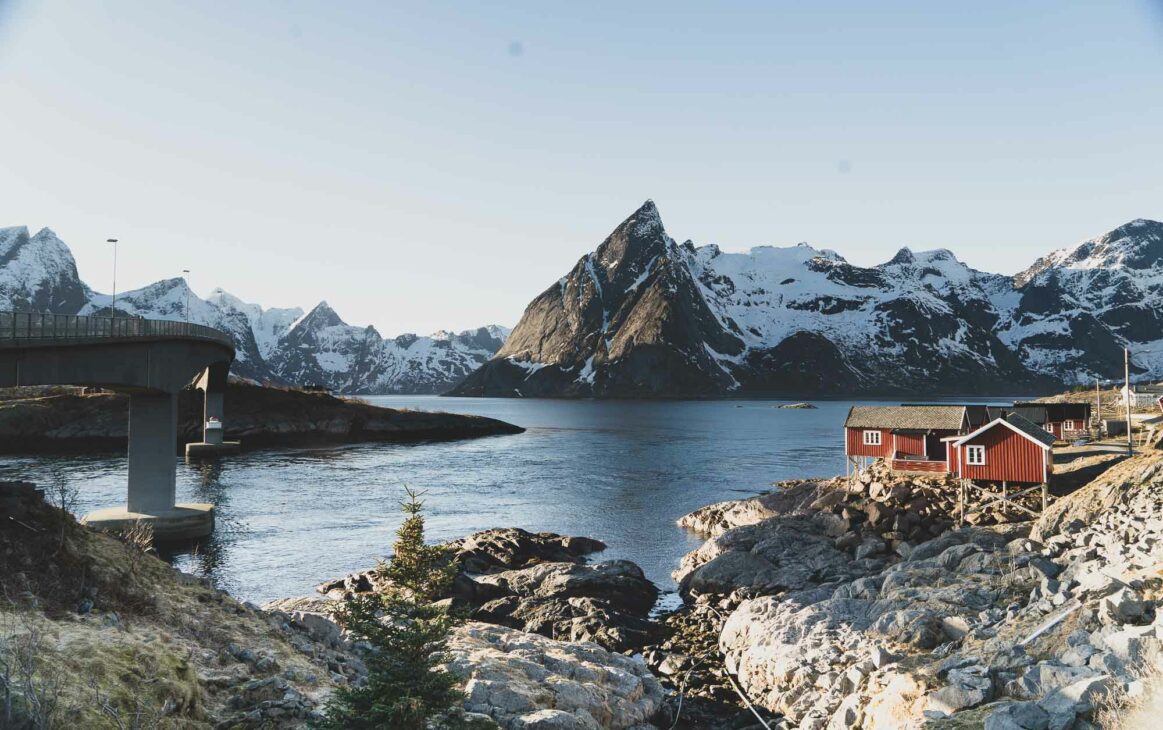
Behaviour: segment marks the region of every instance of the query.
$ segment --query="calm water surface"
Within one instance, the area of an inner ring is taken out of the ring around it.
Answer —
[[[528,428],[527,433],[448,443],[405,445],[368,444],[314,449],[254,451],[209,465],[179,464],[178,501],[214,503],[218,508],[216,534],[195,552],[174,558],[183,569],[208,575],[237,596],[257,602],[312,593],[315,584],[367,566],[386,553],[400,519],[398,505],[405,484],[425,493],[430,538],[449,539],[491,527],[512,526],[599,538],[610,545],[602,557],[633,559],[663,589],[673,588],[670,576],[682,555],[702,542],[674,525],[677,518],[704,504],[751,495],[782,479],[834,475],[844,470],[841,424],[851,402],[817,402],[818,410],[779,409],[772,401],[628,402],[495,399],[447,399],[429,396],[386,396],[367,399],[382,406],[468,413],[496,417]],[[46,484],[55,470],[81,486],[79,512],[125,503],[125,456],[74,457],[0,457],[0,478],[21,478]]]

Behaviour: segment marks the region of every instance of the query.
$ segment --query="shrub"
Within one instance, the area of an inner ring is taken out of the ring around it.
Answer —
[[[315,725],[320,730],[370,730],[384,728],[411,730],[458,725],[453,711],[462,699],[456,676],[439,668],[446,658],[444,652],[450,631],[461,619],[434,601],[447,594],[456,570],[442,547],[425,545],[423,507],[418,494],[406,489],[408,500],[401,505],[406,517],[398,532],[391,562],[381,562],[376,568],[388,587],[381,593],[357,594],[345,600],[338,617],[354,638],[371,646],[366,658],[368,674],[365,686],[339,688],[326,708],[325,719]]]

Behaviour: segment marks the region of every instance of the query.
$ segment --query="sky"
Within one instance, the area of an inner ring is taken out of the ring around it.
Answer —
[[[262,306],[311,306],[325,298],[349,324],[373,324],[385,335],[516,323],[528,301],[564,274],[647,198],[655,200],[671,237],[735,250],[805,241],[865,266],[884,262],[899,248],[949,248],[976,269],[1015,274],[1041,255],[1139,218],[1163,218],[1163,0],[949,2],[613,2],[399,3],[393,2],[0,0],[0,225],[49,226],[72,247],[83,279],[100,291],[109,291],[113,260],[105,238],[119,237],[118,289],[135,288],[191,269],[191,285],[203,296],[216,286]]]

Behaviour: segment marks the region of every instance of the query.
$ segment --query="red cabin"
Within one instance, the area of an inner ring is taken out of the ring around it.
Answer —
[[[966,433],[970,427],[966,407],[951,405],[904,405],[900,406],[852,406],[845,422],[845,453],[849,460],[879,458],[885,459],[892,469],[903,471],[947,472],[945,438]]]
[[[1054,435],[1020,415],[1012,413],[1004,418],[999,418],[964,436],[946,439],[949,471],[962,479],[1008,483],[1046,484],[1052,472],[1052,446],[1055,441]]]
[[[1081,402],[1053,403],[1045,402],[1015,402],[1012,412],[1052,434],[1057,440],[1070,441],[1088,435],[1091,415],[1091,407],[1089,403]]]

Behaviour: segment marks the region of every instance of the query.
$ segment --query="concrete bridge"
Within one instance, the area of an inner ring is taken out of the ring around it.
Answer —
[[[151,522],[158,539],[184,539],[208,535],[213,529],[213,507],[208,504],[176,504],[177,392],[194,382],[205,393],[205,423],[221,422],[227,373],[235,354],[234,343],[228,334],[200,325],[183,322],[131,318],[0,312],[0,387],[52,385],[94,386],[129,394],[128,494],[126,508],[101,509],[85,517],[87,523],[103,529],[120,529],[137,520]],[[221,431],[205,434],[204,441],[221,443]]]

